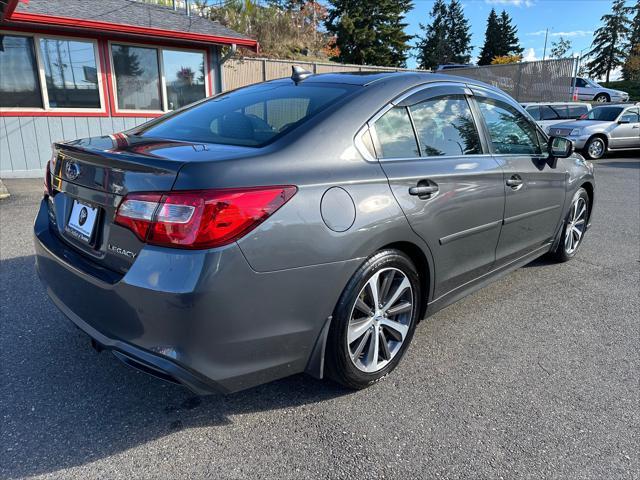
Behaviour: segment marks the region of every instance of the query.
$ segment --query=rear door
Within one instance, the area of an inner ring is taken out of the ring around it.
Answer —
[[[370,122],[370,126],[377,155],[386,174],[395,197],[401,206],[411,226],[428,244],[435,260],[435,299],[488,271],[493,265],[502,220],[504,204],[503,174],[497,162],[488,153],[485,142],[479,134],[469,101],[472,91],[462,84],[441,84],[426,87],[397,102]]]
[[[622,148],[640,148],[640,116],[637,108],[629,108],[622,113],[610,133],[610,147],[615,149]]]
[[[547,162],[546,145],[542,145],[546,140],[533,123],[515,107],[510,100],[492,91],[474,88],[475,98],[481,113],[494,157],[504,171],[505,179],[503,186],[505,194],[505,204],[503,225],[496,251],[496,264],[507,263],[539,248],[552,240],[559,224],[565,197],[567,172],[559,166],[553,167]]]

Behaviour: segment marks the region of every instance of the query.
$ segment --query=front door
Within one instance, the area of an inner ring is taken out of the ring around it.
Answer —
[[[435,273],[434,300],[491,269],[495,260],[495,252],[503,216],[504,200],[503,175],[499,165],[488,153],[485,140],[479,135],[469,102],[471,91],[462,84],[429,86],[398,103],[370,123],[376,151],[394,194],[414,231],[426,241],[433,255]]]
[[[610,148],[614,149],[623,148],[640,148],[640,117],[638,108],[630,108],[623,112],[611,132],[610,137]]]
[[[565,197],[565,187],[567,172],[561,168],[550,166],[547,160],[546,146],[540,144],[545,141],[533,123],[505,98],[493,92],[482,89],[474,89],[475,97],[486,126],[486,130],[494,157],[504,172],[505,209],[502,229],[496,251],[496,265],[504,264],[521,257],[551,242],[560,223]]]

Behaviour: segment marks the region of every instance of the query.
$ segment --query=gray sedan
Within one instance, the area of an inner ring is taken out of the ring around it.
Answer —
[[[590,159],[599,159],[608,151],[619,151],[640,149],[640,107],[632,104],[624,105],[599,106],[594,108],[580,119],[572,122],[564,122],[550,127],[549,131],[550,135],[566,137],[574,142],[576,149],[582,150]]]
[[[589,225],[595,189],[592,165],[573,152],[573,143],[561,138],[548,138],[513,99],[488,85],[445,75],[409,73],[340,74],[315,75],[298,70],[289,78],[258,84],[206,99],[123,133],[56,144],[47,171],[43,197],[34,227],[37,270],[53,303],[90,337],[94,348],[109,350],[127,364],[162,379],[186,385],[197,393],[232,392],[302,371],[319,378],[327,376],[350,388],[365,388],[392,371],[405,354],[419,320],[543,254],[559,262],[575,257]]]

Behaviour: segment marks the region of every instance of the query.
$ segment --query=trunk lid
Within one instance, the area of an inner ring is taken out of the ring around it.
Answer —
[[[167,192],[172,189],[178,173],[185,163],[215,160],[241,155],[243,148],[212,145],[116,134],[110,136],[96,137],[55,144],[51,168],[51,179],[52,193],[48,200],[50,221],[57,236],[100,266],[125,274],[137,257],[144,244],[128,229],[114,223],[116,211],[125,195],[132,192]]]

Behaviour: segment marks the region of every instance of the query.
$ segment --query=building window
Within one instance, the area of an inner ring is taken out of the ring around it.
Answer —
[[[156,49],[152,48],[112,44],[113,67],[115,79],[118,109],[123,110],[161,110],[160,83],[160,75],[158,63],[158,53]]]
[[[61,39],[41,38],[40,43],[41,60],[44,67],[49,108],[92,108],[99,109],[101,105],[98,81],[98,72],[96,62],[94,46],[91,42]]]
[[[205,80],[205,55],[201,52],[191,52],[172,50],[163,50],[162,54],[163,60],[163,70],[165,79],[167,102],[167,106],[170,111],[184,106],[206,97]]]
[[[0,107],[43,108],[33,39],[29,37],[6,35],[0,34]]]
[[[159,48],[115,43],[111,45],[113,78],[115,84],[116,102],[118,111],[167,111],[177,109],[207,97],[206,76],[207,69],[204,52]]]

